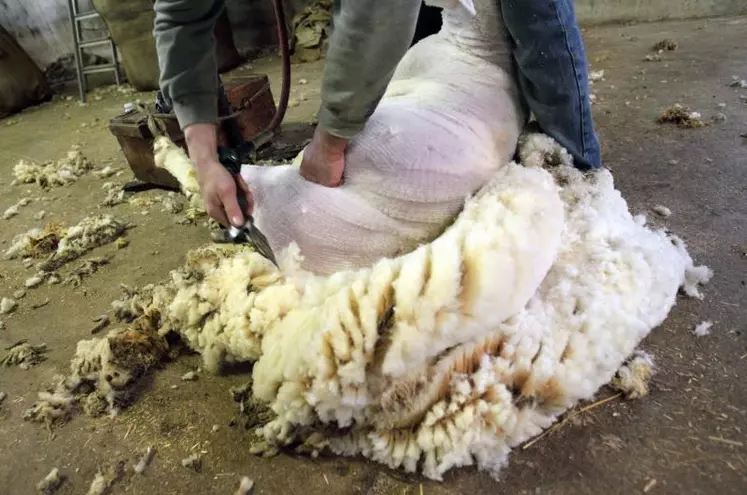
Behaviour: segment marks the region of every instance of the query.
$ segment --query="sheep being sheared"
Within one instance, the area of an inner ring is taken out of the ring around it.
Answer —
[[[370,265],[383,257],[395,256],[407,252],[439,235],[463,207],[465,198],[476,192],[502,167],[508,164],[515,150],[523,119],[517,86],[512,74],[510,43],[495,1],[478,1],[476,16],[455,0],[430,2],[444,7],[444,28],[439,34],[422,40],[408,51],[398,66],[383,98],[361,133],[350,142],[346,156],[345,184],[337,188],[326,188],[306,181],[299,174],[297,163],[272,167],[244,166],[241,173],[255,196],[255,220],[276,252],[293,243],[297,244],[304,256],[303,267],[321,275]],[[156,163],[178,177],[188,195],[193,195],[197,183],[182,151],[173,148],[170,156],[162,142],[156,145]]]
[[[710,278],[710,269],[695,266],[681,240],[664,232],[647,229],[644,218],[632,217],[608,170],[586,175],[572,167],[565,152],[549,138],[531,135],[521,142],[524,164],[508,163],[517,138],[519,118],[510,78],[490,56],[497,56],[496,43],[480,46],[481,33],[498,23],[487,2],[480,2],[476,18],[463,5],[446,9],[444,30],[405,57],[382,103],[367,128],[350,148],[346,186],[332,190],[305,183],[292,166],[269,169],[246,167],[243,172],[255,190],[264,228],[281,257],[280,270],[256,252],[201,251],[166,283],[149,288],[145,297],[122,300],[116,308],[133,321],[129,331],[149,334],[149,344],[164,344],[163,336],[174,331],[203,356],[209,370],[231,361],[253,361],[253,398],[266,402],[276,417],[259,429],[269,452],[297,442],[347,455],[362,455],[382,463],[438,479],[451,467],[474,464],[495,474],[506,461],[509,450],[551,425],[558,415],[608,383],[644,337],[668,315],[680,288],[699,298],[698,284]],[[81,343],[74,363],[94,363],[85,379],[107,390],[100,377],[113,336]],[[458,85],[471,88],[468,94],[438,84],[459,74],[471,75]],[[168,166],[189,167],[187,160],[160,156]],[[429,63],[428,46],[438,47],[438,60]],[[409,244],[429,240],[413,250]],[[451,125],[448,115],[464,124]]]

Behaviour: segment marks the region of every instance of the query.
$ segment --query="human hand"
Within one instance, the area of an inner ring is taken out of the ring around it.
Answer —
[[[253,197],[245,181],[239,176],[235,178],[218,160],[217,151],[217,141],[215,125],[207,123],[198,123],[186,127],[184,132],[190,157],[195,165],[198,180],[205,207],[207,214],[225,227],[232,225],[239,228],[245,224],[245,215],[251,214],[253,210]],[[246,197],[246,210],[243,211],[237,199],[237,185],[240,193]]]
[[[246,182],[239,176],[234,177],[218,160],[197,165],[197,174],[204,203],[207,214],[225,227],[232,225],[236,227],[242,227],[245,222],[246,215],[250,215],[253,210],[253,197]],[[237,185],[239,194],[243,194],[246,198],[247,209],[243,212],[237,197]]]
[[[336,187],[342,184],[345,165],[345,150],[348,140],[331,135],[320,126],[317,126],[314,136],[308,147],[304,150],[300,170],[301,175],[307,180],[328,187]]]

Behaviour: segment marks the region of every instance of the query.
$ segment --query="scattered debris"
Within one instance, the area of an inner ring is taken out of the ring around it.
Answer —
[[[63,186],[69,185],[88,172],[93,169],[93,165],[82,153],[79,146],[75,145],[67,152],[65,157],[56,161],[50,161],[39,164],[22,160],[14,166],[14,172],[15,180],[11,183],[14,185],[25,183],[35,183],[45,189],[52,187]]]
[[[527,449],[547,436],[557,431],[570,422],[574,420],[577,416],[621,397],[624,394],[621,392],[597,401],[581,408],[569,412],[562,420],[529,441],[522,446],[522,451]]]
[[[747,80],[743,79],[741,79],[737,76],[732,76],[732,80],[729,85],[731,87],[740,88],[745,89],[743,88],[747,88]]]
[[[67,263],[79,258],[94,248],[113,242],[134,225],[121,223],[110,215],[86,217],[78,224],[71,227],[67,227],[54,223],[49,224],[42,229],[35,228],[14,238],[10,247],[5,251],[5,257],[10,260],[19,256],[26,258],[47,258],[38,266],[42,271],[51,272]]]
[[[615,451],[619,451],[623,449],[624,445],[624,441],[619,436],[606,434],[602,436],[602,443],[610,449]]]
[[[46,359],[43,353],[47,351],[46,344],[34,345],[28,344],[26,341],[22,340],[8,348],[4,357],[0,360],[0,364],[8,367],[16,365],[23,369],[27,369],[31,366],[41,363]]]
[[[63,477],[61,477],[58,468],[53,468],[41,481],[37,483],[36,488],[38,492],[42,492],[46,495],[54,493],[61,485],[63,481]]]
[[[149,446],[145,453],[139,461],[133,468],[134,472],[137,474],[143,474],[145,470],[150,463],[155,453],[155,449]]]
[[[700,337],[708,335],[711,333],[711,329],[714,323],[710,321],[704,321],[698,324],[697,324],[693,332],[696,336]]]
[[[692,111],[687,107],[677,103],[664,111],[659,118],[659,123],[673,123],[682,128],[700,128],[706,126],[707,124],[701,117],[700,113]]]
[[[657,480],[654,478],[653,478],[645,485],[643,489],[643,493],[647,493],[652,489],[653,489],[656,484],[657,484]]]
[[[121,461],[116,464],[102,469],[100,468],[94,478],[86,495],[104,495],[112,485],[124,476],[124,462]]]
[[[183,467],[194,470],[194,471],[199,472],[201,471],[202,462],[200,454],[195,453],[186,458],[182,459],[181,463]]]
[[[594,71],[590,71],[588,77],[590,84],[593,84],[594,82],[604,80],[604,75],[605,71],[603,70],[596,70]]]
[[[16,300],[10,298],[4,297],[0,302],[0,314],[9,314],[13,312],[17,308],[18,304]]]
[[[27,288],[34,288],[40,285],[45,281],[46,277],[45,273],[42,272],[29,278],[25,280],[24,285]]]
[[[653,211],[659,215],[664,218],[668,218],[671,216],[672,212],[668,207],[661,205],[657,205],[652,208]]]
[[[106,491],[107,487],[106,480],[101,472],[97,472],[88,490],[87,495],[98,495],[102,494]]]
[[[96,334],[105,328],[110,324],[110,319],[108,315],[103,314],[91,319],[96,324],[92,328],[90,332],[92,334]]]
[[[46,298],[46,299],[40,302],[34,303],[31,305],[31,309],[34,310],[38,309],[47,305],[50,303],[50,299],[48,298]]]
[[[107,192],[105,199],[101,202],[99,206],[104,207],[112,207],[127,201],[129,194],[118,184],[107,182],[102,186]]]
[[[72,270],[68,277],[63,281],[67,285],[71,285],[75,287],[80,286],[85,278],[97,272],[99,267],[108,264],[110,261],[110,257],[94,257],[84,261],[78,266]]]
[[[722,443],[738,447],[742,447],[744,446],[743,442],[731,440],[720,437],[708,436],[709,440],[719,443]]]
[[[618,370],[617,375],[610,383],[612,387],[625,394],[626,399],[635,399],[644,397],[648,395],[649,387],[649,382],[654,373],[654,365],[653,358],[647,353],[643,351],[635,351],[629,360]]]
[[[116,174],[119,170],[120,169],[112,167],[108,165],[105,168],[93,171],[93,174],[102,179],[111,177],[112,176]]]
[[[181,376],[181,380],[184,381],[196,381],[198,377],[196,372],[194,371],[190,371]]]
[[[678,48],[678,44],[675,40],[667,38],[660,41],[655,44],[651,49],[656,52],[663,51],[676,51]]]
[[[7,220],[19,214],[19,209],[29,204],[32,201],[28,198],[23,198],[17,202],[17,203],[6,209],[3,215],[3,219]]]
[[[247,476],[243,476],[240,481],[240,485],[234,495],[251,495],[254,493],[255,485],[253,480]]]

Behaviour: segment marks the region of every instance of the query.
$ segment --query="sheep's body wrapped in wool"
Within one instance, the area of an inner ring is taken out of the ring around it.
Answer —
[[[369,266],[383,256],[395,256],[409,251],[440,234],[462,208],[465,199],[484,185],[513,155],[523,120],[517,87],[511,72],[510,44],[494,1],[482,1],[476,18],[461,5],[444,9],[445,28],[438,34],[422,40],[409,50],[399,64],[384,96],[362,131],[348,144],[343,186],[336,188],[326,188],[304,180],[299,174],[298,163],[274,167],[244,166],[241,172],[256,198],[255,220],[276,252],[295,242],[304,254],[303,267],[319,274],[330,274],[340,270]]]

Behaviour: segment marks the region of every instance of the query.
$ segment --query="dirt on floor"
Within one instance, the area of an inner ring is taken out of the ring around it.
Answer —
[[[56,493],[85,493],[98,470],[124,463],[134,465],[150,445],[157,453],[142,475],[129,475],[113,484],[111,493],[234,493],[242,475],[254,479],[258,493],[352,494],[541,493],[564,494],[633,493],[746,493],[747,484],[747,313],[743,305],[747,289],[747,90],[739,81],[747,78],[747,18],[736,18],[593,28],[584,32],[592,70],[605,70],[593,83],[594,110],[605,158],[633,211],[647,213],[653,223],[666,226],[686,240],[695,259],[712,267],[717,275],[706,288],[706,301],[681,299],[669,318],[644,341],[643,347],[654,355],[659,368],[649,397],[631,402],[616,400],[579,415],[556,432],[525,448],[516,447],[499,482],[472,468],[451,471],[440,484],[362,460],[323,456],[315,458],[287,453],[269,459],[252,456],[229,389],[247,381],[249,371],[243,367],[221,377],[200,373],[196,381],[181,381],[181,375],[200,366],[197,356],[183,356],[157,370],[133,406],[112,418],[77,417],[53,431],[21,419],[40,389],[66,370],[78,340],[90,338],[93,318],[109,310],[110,302],[121,295],[120,283],[135,287],[159,281],[182,264],[186,252],[209,241],[209,229],[200,221],[192,225],[177,224],[178,215],[163,211],[158,202],[99,206],[105,197],[103,182],[133,179],[117,143],[106,126],[127,101],[152,99],[153,94],[127,94],[111,89],[92,93],[86,106],[78,104],[74,88],[49,103],[0,121],[0,211],[31,197],[14,217],[0,221],[0,250],[5,251],[15,235],[52,221],[72,225],[89,215],[108,213],[135,226],[126,235],[129,245],[121,249],[110,243],[83,257],[111,255],[111,261],[77,285],[44,285],[28,290],[14,313],[0,316],[0,345],[4,348],[22,339],[47,346],[46,360],[25,370],[16,366],[0,368],[0,391],[8,394],[0,405],[0,492],[15,495],[35,492],[35,485],[55,466],[66,479]],[[11,185],[13,167],[20,159],[38,161],[61,158],[76,143],[97,168],[116,167],[124,173],[104,180],[90,173],[68,186],[43,190],[34,184]],[[321,62],[293,66],[293,90],[287,124],[311,122],[318,105]],[[0,298],[12,296],[33,273],[16,260],[0,261]],[[660,114],[678,102],[699,113],[708,126],[690,129],[658,121]],[[280,81],[278,57],[269,57],[238,71],[269,74],[277,98]],[[199,472],[183,467],[181,461],[197,452],[203,457]],[[677,50],[652,53],[652,46],[664,39],[676,40]],[[692,331],[699,322],[713,321],[711,334],[696,338]],[[165,193],[153,189],[136,195],[156,200]],[[651,210],[660,204],[673,212],[667,219]]]

